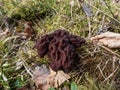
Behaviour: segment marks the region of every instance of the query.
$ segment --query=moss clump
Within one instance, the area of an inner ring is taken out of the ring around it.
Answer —
[[[20,19],[18,20],[23,19],[28,20],[39,19],[43,19],[47,16],[52,16],[54,12],[54,10],[52,8],[52,3],[51,5],[49,4],[51,1],[44,2],[43,0],[36,0],[38,1],[32,0],[21,0],[23,1],[19,0],[8,0],[10,1],[6,0],[3,0],[3,7],[4,11],[8,17],[16,19]],[[55,0],[51,0],[54,2],[55,2]]]

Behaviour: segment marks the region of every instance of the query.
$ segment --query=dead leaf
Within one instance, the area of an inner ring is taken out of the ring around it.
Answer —
[[[99,45],[104,45],[109,47],[110,48],[120,48],[120,34],[112,32],[106,32],[104,33],[103,33],[94,37],[91,38],[91,42],[92,40],[93,42],[98,44]]]
[[[33,80],[35,83],[37,90],[39,88],[41,90],[48,90],[44,87],[47,83],[46,79],[47,77],[50,73],[50,72],[45,65],[43,65],[40,67],[38,66],[36,67],[34,72],[33,73],[34,75]],[[45,86],[49,88],[51,86]]]
[[[35,90],[48,90],[48,88],[52,87],[56,87],[56,88],[62,84],[63,82],[68,81],[68,79],[71,77],[67,74],[66,74],[62,71],[58,71],[57,73],[50,68],[49,69],[44,65],[40,66],[42,67],[36,67],[34,73],[33,71],[34,75],[33,80],[35,83],[37,89]]]
[[[66,74],[62,71],[58,71],[58,72],[55,77],[55,86],[56,88],[66,81],[68,81],[69,78],[70,80],[70,75],[68,74]]]

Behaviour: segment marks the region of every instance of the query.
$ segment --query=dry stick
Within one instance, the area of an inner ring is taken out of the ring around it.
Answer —
[[[71,20],[73,16],[73,14],[72,11],[73,13],[72,9],[73,7],[71,5]]]
[[[101,21],[102,27],[105,25],[105,15],[103,15],[102,22]]]
[[[81,83],[80,82],[85,73],[84,73],[78,78],[77,83]]]
[[[114,75],[114,73],[118,70],[118,66],[107,78],[103,81],[103,83],[108,80],[108,79]]]
[[[120,70],[119,71],[119,66],[118,69],[116,73],[114,75],[112,81],[110,85],[110,89],[112,87],[115,82],[115,79],[117,75],[118,75]]]
[[[92,33],[91,32],[91,24],[90,17],[87,16],[88,23],[89,29],[89,30],[88,38],[90,38]]]
[[[117,56],[113,57],[112,68],[113,66],[113,70],[114,72],[115,68],[116,57]]]
[[[111,53],[116,56],[120,58],[120,55],[116,53],[110,49],[104,46],[99,45],[101,46],[100,47]]]
[[[73,19],[73,12],[74,0],[71,0],[70,4],[71,8],[71,19]]]
[[[102,69],[103,72],[104,70],[107,65],[109,60],[108,59],[105,63],[105,64]]]
[[[32,77],[34,76],[33,73],[33,72],[26,63],[22,58],[23,65],[28,74]]]
[[[97,66],[100,71],[100,72],[104,79],[105,79],[105,77],[102,71],[102,70],[99,65]]]

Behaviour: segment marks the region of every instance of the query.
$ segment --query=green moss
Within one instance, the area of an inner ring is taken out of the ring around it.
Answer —
[[[4,4],[3,3],[3,8],[5,12],[8,17],[20,20],[21,19],[30,20],[37,19],[41,19],[39,18],[43,19],[47,16],[52,16],[54,12],[54,9],[53,11],[52,6],[54,4],[48,4],[52,2],[50,0],[47,2],[42,1],[40,0],[36,2],[37,1],[31,0],[25,0],[21,1],[17,0],[8,0],[10,1],[6,0],[3,0]],[[55,2],[55,0],[51,0],[54,2]]]

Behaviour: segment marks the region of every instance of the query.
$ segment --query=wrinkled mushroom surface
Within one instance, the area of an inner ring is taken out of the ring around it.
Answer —
[[[70,34],[68,31],[62,30],[59,29],[59,30],[54,31],[54,32],[43,36],[38,39],[35,45],[35,48],[37,48],[37,51],[39,55],[41,58],[45,56],[46,54],[50,59],[51,64],[50,62],[50,64],[51,68],[55,71],[62,70],[67,73],[71,70],[74,65],[75,61],[76,52],[76,48],[80,47],[84,42],[85,44],[85,40],[82,38],[81,37]]]

